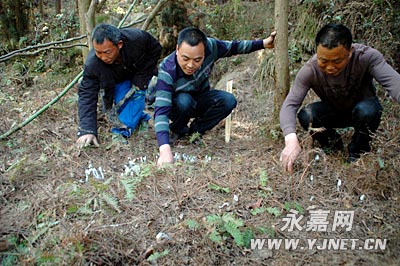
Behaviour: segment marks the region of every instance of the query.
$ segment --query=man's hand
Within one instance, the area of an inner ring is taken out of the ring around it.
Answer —
[[[282,152],[280,158],[281,164],[285,171],[287,171],[290,173],[294,172],[293,171],[293,164],[297,157],[301,151],[301,148],[299,142],[295,133],[291,133],[285,136],[285,147]]]
[[[268,38],[264,39],[263,42],[264,48],[270,48],[268,49],[274,48],[274,43],[275,37],[277,32],[275,31],[273,31]]]
[[[157,163],[158,166],[162,166],[164,164],[172,164],[174,161],[174,159],[171,148],[169,144],[164,144],[159,147],[160,155],[160,156]]]
[[[97,147],[99,147],[99,144],[95,135],[93,134],[85,134],[78,138],[76,142],[79,149],[80,148],[87,147],[92,143]]]

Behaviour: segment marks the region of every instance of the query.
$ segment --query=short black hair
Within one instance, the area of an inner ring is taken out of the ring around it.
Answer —
[[[204,47],[206,47],[207,39],[207,37],[204,32],[203,33],[200,29],[193,27],[187,27],[180,32],[178,36],[178,47],[180,47],[183,42],[187,43],[191,46],[195,46],[199,44],[201,41],[204,45]]]
[[[330,49],[340,46],[338,45],[342,45],[348,50],[350,50],[353,41],[351,31],[345,25],[339,24],[330,23],[322,27],[317,34],[315,40],[316,48],[320,44],[326,48]]]
[[[116,46],[121,39],[121,33],[119,29],[111,24],[102,23],[97,25],[94,29],[92,33],[92,41],[94,41],[98,44],[102,44],[104,41],[106,39],[110,41]]]

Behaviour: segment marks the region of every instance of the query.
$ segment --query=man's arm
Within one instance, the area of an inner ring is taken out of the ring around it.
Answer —
[[[274,48],[274,40],[277,32],[273,31],[268,38],[264,39],[254,40],[226,41],[222,41],[214,39],[210,39],[216,41],[216,46],[214,46],[217,51],[217,58],[214,59],[225,57],[229,57],[234,55],[243,54],[247,54],[259,50],[267,48],[271,49]]]
[[[281,154],[280,159],[282,166],[285,171],[292,172],[294,163],[301,151],[301,147],[296,134],[296,116],[297,112],[303,101],[311,85],[311,81],[313,77],[312,73],[311,64],[307,63],[306,65],[301,68],[296,77],[293,85],[289,93],[284,102],[280,111],[280,125],[282,130],[285,137],[285,146]]]
[[[78,89],[78,112],[79,118],[78,139],[77,141],[78,147],[86,146],[93,142],[98,147],[97,134],[97,107],[99,87],[99,83],[97,79],[91,77],[90,71],[86,65],[83,76],[83,78]]]
[[[381,53],[375,49],[369,48],[370,57],[369,66],[369,70],[371,74],[380,85],[385,89],[386,89],[389,95],[398,102],[400,103],[400,74],[393,69],[386,61]]]
[[[173,163],[173,157],[171,148],[169,144],[169,117],[172,107],[172,98],[174,79],[165,66],[167,64],[168,64],[166,59],[161,65],[160,70],[158,76],[156,87],[156,97],[154,111],[154,116],[155,130],[160,153],[160,156],[158,160],[158,165],[160,166],[166,163]]]

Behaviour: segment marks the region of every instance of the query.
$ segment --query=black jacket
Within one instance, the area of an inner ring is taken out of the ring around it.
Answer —
[[[97,58],[93,49],[89,53],[84,68],[83,78],[79,86],[78,94],[79,122],[78,136],[89,134],[93,134],[97,135],[97,110],[98,96],[101,89],[104,94],[103,97],[105,110],[108,110],[113,105],[113,91],[116,84],[129,79],[133,84],[143,90],[147,89],[148,84],[153,75],[157,75],[157,64],[161,54],[161,46],[157,40],[148,33],[138,29],[130,28],[121,30],[123,45],[120,51],[123,63],[110,65],[106,64]]]

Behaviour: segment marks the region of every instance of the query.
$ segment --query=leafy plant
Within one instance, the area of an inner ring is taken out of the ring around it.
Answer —
[[[234,241],[238,246],[243,247],[248,247],[250,244],[250,239],[254,238],[254,234],[251,228],[244,227],[244,221],[236,217],[230,213],[226,213],[221,216],[219,215],[210,215],[206,217],[207,226],[210,232],[208,235],[211,241],[222,244],[223,240],[227,239],[228,237],[232,237]]]
[[[230,192],[230,188],[228,187],[222,187],[212,183],[208,185],[208,188],[218,191],[228,193]]]
[[[301,205],[296,202],[285,202],[284,207],[284,209],[287,211],[291,211],[289,210],[293,209],[297,210],[300,214],[304,214],[304,209]]]
[[[146,259],[149,261],[154,261],[169,254],[169,250],[167,249],[165,250],[164,251],[160,253],[161,252],[156,252],[151,255]]]

